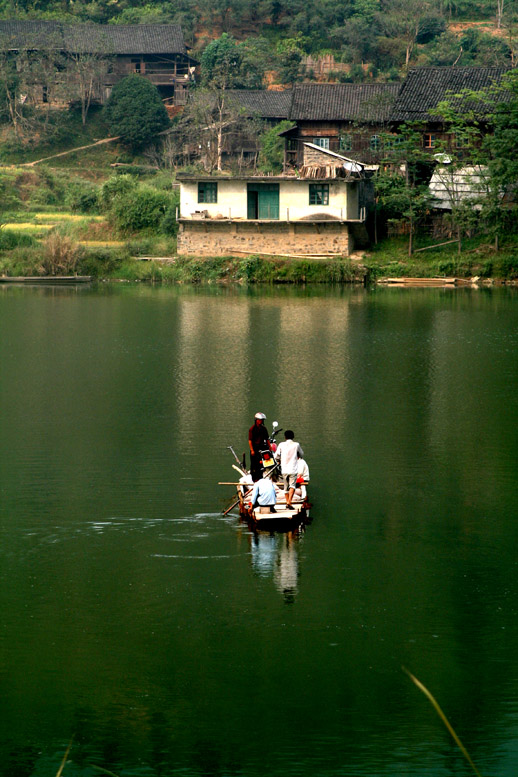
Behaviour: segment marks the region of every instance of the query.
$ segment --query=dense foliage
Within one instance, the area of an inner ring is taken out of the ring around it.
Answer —
[[[240,42],[234,41],[233,52],[238,57],[230,62],[230,72],[241,85],[251,87],[257,83],[258,72],[266,66],[277,68],[277,43],[289,39],[298,41],[297,47],[289,46],[280,52],[284,68],[288,68],[290,81],[297,76],[297,57],[333,53],[336,61],[351,64],[369,64],[386,74],[409,63],[434,65],[471,64],[486,65],[512,63],[511,53],[518,50],[515,4],[494,0],[360,0],[283,0],[201,0],[194,5],[191,0],[167,0],[159,4],[141,0],[0,0],[0,17],[41,18],[116,24],[157,23],[180,23],[188,44],[193,45],[195,55],[201,56],[206,45],[224,33],[234,35]],[[498,29],[506,30],[504,35],[493,35],[472,25],[483,18],[497,23]],[[464,27],[454,30],[448,25],[461,21]],[[232,42],[227,39],[222,48],[232,49]],[[261,41],[258,49],[255,42],[259,37]]]
[[[290,120],[284,120],[278,124],[264,131],[259,138],[259,143],[260,149],[259,154],[258,167],[262,173],[271,174],[282,174],[284,158],[284,147],[285,143],[284,138],[278,134],[294,125]]]
[[[123,143],[135,150],[142,148],[149,144],[159,132],[167,128],[169,124],[169,119],[166,111],[157,89],[149,80],[137,75],[130,75],[116,84],[104,109],[104,114],[112,133],[120,137]]]

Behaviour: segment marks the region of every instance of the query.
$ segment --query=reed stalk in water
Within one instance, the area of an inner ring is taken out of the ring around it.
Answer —
[[[60,766],[56,775],[56,777],[61,777],[64,767],[67,761],[68,755],[70,751],[74,737],[72,737],[66,750]]]
[[[472,760],[468,752],[448,720],[437,701],[426,687],[409,671],[404,666],[403,669],[417,687],[429,700],[448,730],[461,751],[477,776],[478,777],[482,777]]]

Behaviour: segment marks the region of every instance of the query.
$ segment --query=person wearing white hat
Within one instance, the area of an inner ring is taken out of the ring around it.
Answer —
[[[250,427],[248,437],[250,452],[251,464],[250,471],[253,482],[257,482],[262,477],[261,454],[261,450],[271,449],[268,432],[264,424],[266,418],[265,414],[261,412],[256,412],[254,420],[254,424]]]

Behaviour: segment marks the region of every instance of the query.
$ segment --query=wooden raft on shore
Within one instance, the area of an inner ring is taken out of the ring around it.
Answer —
[[[449,287],[472,284],[474,280],[451,277],[434,277],[430,278],[412,277],[397,277],[395,278],[388,278],[380,279],[376,282],[381,285],[400,286],[412,286],[435,287]]]
[[[88,283],[92,281],[92,276],[0,276],[0,283],[22,283],[55,284],[67,284]]]

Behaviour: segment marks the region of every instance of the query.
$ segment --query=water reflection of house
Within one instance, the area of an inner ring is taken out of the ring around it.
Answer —
[[[112,25],[86,24],[69,24],[56,21],[26,20],[0,20],[0,50],[6,53],[21,67],[23,55],[34,61],[43,54],[61,58],[53,74],[53,78],[59,78],[59,73],[67,73],[67,59],[77,61],[77,57],[106,60],[107,65],[103,72],[98,68],[98,81],[94,95],[96,101],[102,103],[107,99],[113,86],[125,76],[136,73],[147,79],[157,87],[162,97],[174,106],[185,104],[196,61],[190,57],[180,26],[175,24]],[[33,93],[29,97],[34,104],[50,102],[47,95],[52,93],[44,82],[35,75]],[[62,101],[66,101],[66,79],[63,79]]]
[[[316,156],[295,175],[222,177],[178,176],[181,186],[178,244],[178,252],[185,255],[205,255],[218,256],[256,253],[294,255],[348,255],[356,243],[366,238],[365,227],[368,202],[372,195],[372,184],[364,165],[334,154],[320,154],[320,163]],[[315,146],[318,155],[321,150]]]

